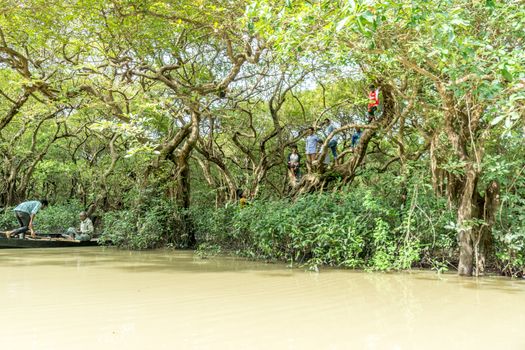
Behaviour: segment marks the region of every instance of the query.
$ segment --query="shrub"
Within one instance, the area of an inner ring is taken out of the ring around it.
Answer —
[[[104,214],[103,219],[104,229],[100,237],[103,242],[110,242],[115,245],[123,248],[132,249],[144,249],[155,248],[167,243],[176,243],[180,246],[185,244],[184,238],[185,229],[182,227],[181,218],[182,213],[177,211],[175,207],[171,202],[161,200],[150,203],[141,205],[132,209],[118,211],[108,212]]]
[[[496,223],[493,229],[495,240],[495,253],[499,270],[504,274],[509,276],[520,277],[524,276],[525,264],[525,180],[521,180],[516,189],[512,192],[503,194],[501,198],[502,205],[498,214]]]
[[[46,208],[38,212],[35,219],[35,228],[38,232],[47,233],[65,233],[69,227],[78,227],[80,223],[79,214],[83,209],[80,203],[72,201],[66,204],[50,205]]]
[[[12,208],[3,208],[3,209],[0,213],[0,230],[4,230],[3,231],[12,229],[18,226],[18,222],[15,217],[14,212],[13,214]]]
[[[401,208],[398,203],[369,190],[362,192],[355,191],[347,192],[321,193],[306,195],[293,202],[287,200],[255,201],[245,208],[233,206],[216,210],[201,208],[192,212],[202,247],[205,251],[207,246],[252,258],[260,258],[270,260],[279,260],[310,265],[326,265],[377,270],[406,269],[421,261],[424,249],[442,249],[435,237],[450,234],[445,228],[445,223],[450,213],[446,208],[446,203],[442,201],[428,201],[409,208]],[[429,227],[429,214],[432,210],[440,214],[432,216],[433,226]]]

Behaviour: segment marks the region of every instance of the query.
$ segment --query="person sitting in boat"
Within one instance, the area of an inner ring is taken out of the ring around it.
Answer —
[[[86,212],[82,211],[79,215],[80,221],[80,226],[79,230],[74,229],[76,228],[71,228],[67,230],[68,234],[69,234],[71,239],[74,239],[80,241],[88,241],[92,239],[94,235],[94,228],[93,224],[91,220],[88,216]]]

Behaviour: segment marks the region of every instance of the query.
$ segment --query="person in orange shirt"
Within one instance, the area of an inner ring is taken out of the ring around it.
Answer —
[[[370,92],[368,97],[369,101],[368,106],[368,120],[369,122],[373,120],[374,119],[374,115],[378,108],[379,104],[379,88],[376,88],[374,84],[371,84],[369,87]]]

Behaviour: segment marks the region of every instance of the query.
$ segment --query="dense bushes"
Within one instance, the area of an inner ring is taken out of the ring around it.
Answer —
[[[145,212],[139,212],[136,210],[126,210],[110,212],[106,213],[103,218],[104,222],[104,230],[101,236],[102,240],[113,244],[120,247],[131,249],[145,249],[158,247],[166,242],[166,226],[171,219],[158,208],[151,208],[153,209]]]
[[[219,247],[247,257],[321,265],[367,268],[377,270],[403,269],[408,268],[417,263],[431,263],[430,256],[451,256],[455,249],[455,232],[444,227],[453,215],[446,208],[446,203],[436,200],[425,203],[410,203],[405,207],[401,207],[400,203],[388,202],[385,198],[369,192],[341,192],[307,195],[294,202],[285,200],[273,201],[257,201],[242,209],[232,206],[216,210],[199,209],[193,212],[198,238],[206,249]]]
[[[117,211],[111,211],[104,214],[103,219],[103,231],[101,235],[101,240],[108,242],[120,247],[131,249],[143,249],[154,248],[166,245],[175,245],[179,247],[184,247],[188,245],[188,233],[187,224],[183,219],[184,213],[177,209],[173,202],[153,198],[147,201],[128,209]]]
[[[9,208],[3,208],[1,212],[0,213],[0,230],[9,230],[14,228],[18,226],[18,223],[11,208],[7,207]]]
[[[138,198],[125,209],[105,213],[99,230],[102,240],[123,248],[144,249],[166,246],[188,247],[190,230],[195,232],[200,254],[226,252],[250,258],[280,261],[311,266],[325,265],[386,271],[421,266],[442,270],[455,265],[457,258],[455,208],[449,208],[446,199],[435,197],[428,186],[412,184],[405,203],[401,203],[397,195],[381,193],[378,185],[375,191],[361,187],[334,192],[310,194],[293,201],[285,199],[280,200],[254,201],[244,208],[231,204],[221,208],[194,207],[189,211],[180,211],[173,202],[153,196]],[[525,263],[525,180],[519,178],[501,197],[501,205],[493,230],[494,243],[490,258],[489,266],[509,276],[522,276]],[[78,214],[83,208],[78,202],[52,205],[37,214],[36,227],[38,232],[64,232],[69,226],[78,226]],[[0,229],[10,229],[18,225],[11,209],[7,207],[0,215]]]
[[[496,245],[496,253],[498,268],[503,274],[511,276],[523,276],[525,267],[525,178],[522,176],[517,176],[515,182],[511,184],[510,189],[501,195],[501,210],[496,218],[496,222],[493,229]]]
[[[440,271],[455,267],[458,257],[456,209],[449,207],[446,199],[434,196],[430,187],[416,184],[409,192],[407,202],[403,205],[393,196],[369,190],[359,190],[311,194],[303,197],[294,202],[287,200],[255,201],[243,209],[233,205],[219,209],[199,209],[192,212],[197,234],[203,252],[229,251],[246,257],[285,261],[315,266],[324,265],[381,270],[404,269],[416,266],[428,267]],[[489,253],[488,268],[509,276],[523,276],[525,262],[525,180],[518,178],[509,189],[501,194],[501,207],[498,212],[493,230],[494,243]]]
[[[50,205],[45,210],[41,210],[38,214],[35,221],[35,226],[37,227],[37,231],[46,232],[64,233],[70,227],[78,227],[80,222],[79,217],[79,213],[85,209],[77,202],[68,202],[70,203],[59,205]]]

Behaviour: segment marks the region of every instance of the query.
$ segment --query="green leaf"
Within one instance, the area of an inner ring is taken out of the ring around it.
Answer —
[[[342,30],[346,25],[350,19],[350,16],[344,18],[340,21],[339,22],[336,27],[336,31],[338,32]]]
[[[513,77],[511,73],[505,68],[504,68],[500,70],[500,73],[505,79],[510,81],[513,80]]]
[[[490,124],[493,125],[495,125],[501,122],[501,121],[507,116],[503,114],[501,115],[500,115],[493,119]]]
[[[369,11],[365,11],[360,17],[364,19],[366,21],[370,23],[373,23],[375,18],[375,16]]]

